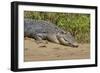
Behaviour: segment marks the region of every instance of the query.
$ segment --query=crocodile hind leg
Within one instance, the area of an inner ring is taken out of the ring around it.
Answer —
[[[43,43],[43,41],[41,37],[35,34],[33,38],[35,39],[37,44],[42,43]]]
[[[37,35],[36,36],[35,34],[33,38],[38,41],[41,41],[43,39]]]

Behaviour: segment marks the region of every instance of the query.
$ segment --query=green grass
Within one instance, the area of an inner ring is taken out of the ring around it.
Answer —
[[[79,43],[89,43],[90,41],[90,14],[86,14],[76,13],[63,13],[49,12],[37,12],[29,11],[25,11],[24,14],[24,18],[28,18],[32,19],[41,20],[49,21],[55,24],[59,27],[64,29],[65,31],[69,31],[75,38]]]

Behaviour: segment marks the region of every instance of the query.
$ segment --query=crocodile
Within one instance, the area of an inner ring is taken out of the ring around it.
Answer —
[[[31,37],[29,38],[34,38],[36,40],[40,40],[38,41],[43,40],[47,40],[54,43],[65,45],[65,46],[78,47],[78,45],[76,41],[72,35],[71,34],[71,33],[64,30],[54,24],[49,21],[40,20],[28,19],[24,19],[24,36]]]

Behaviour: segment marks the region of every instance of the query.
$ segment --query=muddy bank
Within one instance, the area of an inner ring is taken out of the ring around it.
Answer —
[[[80,47],[76,48],[71,47],[58,44],[53,43],[46,41],[38,42],[33,39],[29,38],[25,38],[24,42],[25,46],[24,53],[24,60],[25,62],[30,61],[41,61],[56,60],[64,60],[79,59],[86,59],[90,58],[90,45],[88,44],[79,44],[79,46]]]

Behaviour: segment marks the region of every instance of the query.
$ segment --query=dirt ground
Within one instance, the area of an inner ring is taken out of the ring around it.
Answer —
[[[36,61],[41,61],[56,60],[64,60],[79,59],[86,59],[90,58],[90,45],[88,44],[79,44],[79,46],[80,47],[76,48],[71,47],[58,44],[53,43],[46,41],[41,41],[43,42],[36,41],[33,39],[29,38],[25,38],[24,43],[25,47],[24,52],[24,60],[25,62]]]

